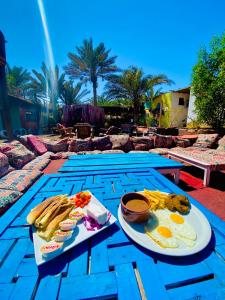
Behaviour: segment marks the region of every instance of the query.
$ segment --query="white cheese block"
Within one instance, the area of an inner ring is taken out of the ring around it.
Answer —
[[[107,221],[108,216],[108,212],[105,208],[101,207],[100,206],[93,203],[89,203],[87,207],[86,206],[86,211],[87,215],[91,217],[95,220],[96,220],[98,224],[102,225],[106,223]]]

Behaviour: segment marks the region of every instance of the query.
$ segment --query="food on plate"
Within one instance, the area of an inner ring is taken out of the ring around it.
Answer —
[[[63,242],[71,238],[73,232],[72,230],[68,231],[64,231],[58,230],[56,232],[55,230],[54,236],[54,240],[57,242]]]
[[[108,212],[104,207],[97,205],[93,203],[91,203],[87,206],[86,211],[87,215],[95,220],[98,224],[102,225],[106,223],[108,219]]]
[[[145,226],[144,228],[147,235],[155,242],[160,246],[163,248],[178,248],[179,244],[176,238],[173,234],[173,233],[167,225],[162,222],[154,215],[150,218],[148,222]]]
[[[85,215],[83,210],[80,208],[75,208],[77,209],[73,209],[70,213],[69,215],[69,219],[74,220],[78,221],[77,222],[81,220]]]
[[[38,230],[37,233],[39,236],[47,241],[49,241],[51,238],[55,230],[58,229],[59,223],[64,220],[68,216],[72,209],[72,205],[70,204],[66,207],[62,207],[58,213],[59,213],[55,218],[48,223],[47,227],[43,230]]]
[[[175,247],[174,238],[178,246],[180,246],[180,242],[184,242],[185,246],[191,247],[195,246],[197,235],[193,228],[188,222],[185,217],[177,213],[171,213],[171,211],[166,209],[162,210],[157,210],[152,213],[152,217],[145,227],[145,232],[158,244],[162,247],[167,248],[177,248]],[[164,239],[167,237],[173,238],[173,240],[169,239]],[[171,247],[172,244],[174,247]],[[171,241],[173,242],[171,245]]]
[[[76,207],[80,207],[82,208],[86,206],[90,201],[91,199],[91,194],[87,191],[83,191],[85,192],[80,192],[78,193],[74,196],[69,199],[72,200],[73,200]]]
[[[186,214],[190,211],[190,203],[187,197],[183,196],[185,195],[168,194],[158,191],[154,191],[146,190],[146,189],[141,193],[147,198],[148,198],[151,204],[151,210],[154,211],[161,209],[167,208],[172,211],[177,211],[181,213]]]
[[[167,210],[159,211],[161,210],[157,211],[156,210],[155,214],[157,217],[159,219],[171,229],[177,238],[182,238],[194,241],[196,240],[197,235],[195,231],[191,225],[188,222],[185,217],[177,213],[171,213],[171,212]]]
[[[36,220],[35,223],[34,222],[36,228],[43,229],[47,226],[49,222],[55,218],[63,208],[65,208],[71,205],[67,198],[61,198],[63,199],[53,201]]]
[[[53,242],[50,242],[42,246],[40,249],[41,252],[43,257],[50,257],[54,256],[60,252],[62,248],[63,243],[60,243],[52,241]]]
[[[69,230],[73,230],[76,226],[77,224],[77,220],[76,220],[67,219],[59,223],[59,226],[61,230],[65,231]]]
[[[144,192],[140,192],[149,200],[150,204],[150,208],[153,212],[154,211],[158,209],[163,209],[167,206],[165,206],[165,201],[168,197],[168,194],[162,193],[159,191],[152,191],[144,189]]]
[[[42,202],[31,210],[27,217],[27,221],[30,225],[34,223],[35,221],[49,205],[53,203],[52,202],[56,200],[60,200],[64,195],[60,195],[58,196],[54,196],[49,198]]]
[[[170,194],[170,198],[167,199],[165,203],[168,209],[172,211],[177,211],[181,213],[186,214],[190,211],[190,203],[188,199],[188,198],[183,195]]]
[[[145,201],[142,199],[133,199],[129,200],[126,204],[126,208],[133,211],[140,212],[147,210],[149,208],[149,204]]]

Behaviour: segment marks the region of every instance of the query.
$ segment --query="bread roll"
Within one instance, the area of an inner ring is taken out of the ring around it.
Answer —
[[[47,241],[49,241],[51,238],[55,230],[58,229],[59,225],[59,223],[65,219],[69,214],[73,208],[74,207],[70,204],[68,205],[70,206],[65,209],[65,206],[60,208],[59,214],[48,224],[45,230],[42,230],[37,232],[39,236]]]
[[[27,217],[27,220],[28,224],[33,224],[35,221],[49,205],[58,197],[56,196],[49,198],[44,201],[35,207],[31,210]]]

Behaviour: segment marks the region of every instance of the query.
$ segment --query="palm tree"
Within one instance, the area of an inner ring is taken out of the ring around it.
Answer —
[[[84,40],[82,46],[76,48],[77,53],[68,53],[68,55],[70,62],[65,68],[66,73],[70,76],[71,79],[75,79],[79,78],[83,83],[91,82],[93,90],[93,95],[94,105],[97,106],[97,94],[98,78],[105,79],[110,75],[119,70],[118,69],[115,64],[116,56],[109,57],[110,50],[106,50],[104,43],[100,43],[97,47],[94,48],[92,39],[87,40]]]
[[[29,72],[25,69],[22,67],[14,66],[11,68],[8,64],[7,69],[7,80],[8,90],[9,94],[18,95],[18,94],[24,97],[25,97],[26,93],[28,89],[31,76],[30,77],[30,72]]]
[[[134,109],[134,122],[137,123],[139,116],[140,105],[148,99],[146,94],[149,90],[151,94],[154,90],[154,86],[164,83],[171,83],[172,81],[168,79],[165,75],[159,75],[155,76],[151,75],[144,76],[144,74],[142,70],[134,66],[132,66],[125,70],[119,75],[112,75],[108,77],[109,82],[105,85],[105,95],[110,99],[126,99],[131,102]]]
[[[63,102],[64,104],[69,105],[74,104],[78,104],[81,102],[82,98],[86,96],[90,92],[86,89],[85,89],[81,91],[82,85],[82,83],[78,83],[74,86],[72,81],[68,81],[64,83],[60,94],[60,98]]]
[[[59,69],[56,65],[54,71],[48,69],[44,62],[42,62],[42,64],[41,69],[42,73],[35,70],[32,70],[34,77],[31,77],[31,81],[29,86],[30,90],[30,94],[34,96],[33,97],[36,102],[40,102],[46,104],[49,100],[49,106],[51,107],[53,115],[53,119],[56,120],[57,114],[57,103],[59,99],[59,96],[63,87],[65,75],[63,72],[60,76],[59,73]]]

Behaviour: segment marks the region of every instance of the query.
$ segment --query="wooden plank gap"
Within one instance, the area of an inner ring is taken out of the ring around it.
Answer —
[[[185,280],[186,281],[182,281],[175,283],[165,285],[166,290],[174,289],[176,288],[185,286],[190,285],[201,282],[210,280],[215,278],[215,275],[212,273],[209,274],[198,278],[197,278]]]
[[[147,299],[144,288],[141,278],[139,271],[137,267],[137,266],[136,262],[132,262],[133,267],[135,275],[139,289],[142,300],[147,300]]]
[[[36,295],[37,291],[40,281],[40,277],[38,277],[35,285],[33,291],[32,296],[31,294],[31,299],[29,300],[34,300]]]
[[[88,243],[88,252],[87,267],[87,274],[90,274],[91,272],[91,241],[89,238]]]
[[[126,246],[131,246],[132,244],[132,242],[124,242],[120,243],[107,245],[107,248],[116,248]]]
[[[0,268],[2,265],[9,255],[14,247],[17,241],[16,238],[13,243],[9,248],[7,252],[2,259],[0,263]]]

